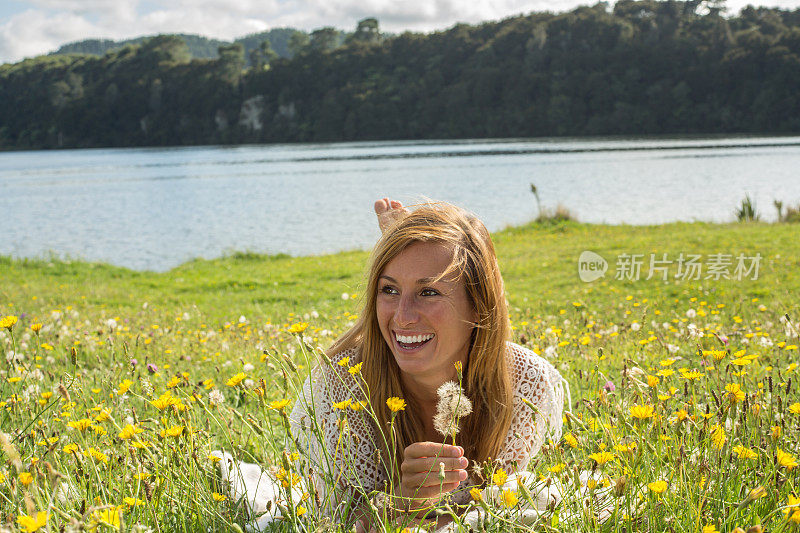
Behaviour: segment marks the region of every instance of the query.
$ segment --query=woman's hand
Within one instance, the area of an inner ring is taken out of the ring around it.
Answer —
[[[380,229],[382,233],[397,220],[409,212],[399,201],[392,200],[387,197],[376,201],[374,207],[377,216]]]
[[[463,448],[435,442],[418,442],[412,444],[405,449],[403,462],[401,466],[401,495],[405,502],[410,503],[409,509],[423,509],[437,504],[443,495],[456,489],[462,481],[468,477],[466,468],[470,462],[463,455]],[[444,474],[442,479],[442,469]]]

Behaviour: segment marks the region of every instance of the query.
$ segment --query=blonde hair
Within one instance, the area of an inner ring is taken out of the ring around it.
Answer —
[[[512,418],[513,394],[509,367],[506,357],[506,344],[510,331],[503,283],[490,233],[478,218],[453,205],[445,203],[426,203],[397,221],[386,230],[372,252],[362,311],[356,324],[327,351],[331,357],[345,350],[356,348],[363,365],[361,373],[366,383],[370,402],[381,430],[388,435],[390,416],[385,400],[394,396],[405,398],[409,405],[394,421],[397,437],[395,458],[390,458],[388,449],[382,450],[385,459],[402,462],[404,449],[410,444],[424,440],[424,426],[414,399],[404,391],[399,368],[389,347],[382,336],[376,313],[376,304],[379,277],[389,263],[411,244],[421,241],[442,244],[453,250],[452,261],[441,277],[450,276],[463,282],[470,302],[479,318],[473,330],[466,364],[463,370],[463,385],[466,396],[474,403],[474,413],[462,420],[458,444],[464,448],[466,457],[474,463],[497,457],[506,437]]]

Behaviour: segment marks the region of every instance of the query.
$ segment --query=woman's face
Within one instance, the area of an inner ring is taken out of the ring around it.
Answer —
[[[458,360],[465,364],[469,349],[470,335],[478,316],[469,301],[463,281],[434,280],[446,270],[452,258],[452,250],[442,244],[419,242],[412,244],[387,264],[378,281],[377,317],[384,340],[390,348],[401,371],[405,376],[444,381],[452,379],[455,373],[454,364]]]

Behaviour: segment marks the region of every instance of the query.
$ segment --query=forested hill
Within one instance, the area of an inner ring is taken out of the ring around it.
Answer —
[[[252,66],[249,60],[254,50],[258,48],[265,40],[269,41],[271,49],[280,57],[288,58],[292,56],[289,43],[295,33],[301,33],[300,40],[304,41],[309,38],[304,32],[291,28],[277,28],[249,35],[236,39],[233,43],[191,34],[177,34],[187,45],[191,58],[207,58],[214,59],[219,57],[218,50],[220,46],[239,43],[243,45],[248,66]],[[123,48],[129,45],[138,45],[152,37],[139,37],[132,39],[117,41],[106,39],[91,39],[65,44],[49,55],[87,54],[100,55]]]
[[[255,49],[254,66],[247,68],[242,43],[222,46],[217,59],[192,59],[180,37],[161,36],[99,56],[83,55],[50,55],[0,67],[0,148],[174,145],[222,143],[665,133],[800,132],[800,12],[748,7],[735,17],[721,17],[714,5],[696,1],[619,1],[612,10],[605,3],[560,14],[538,13],[473,26],[461,25],[433,34],[406,33],[388,38],[381,36],[376,20],[366,19],[342,41],[339,31],[326,27],[292,43],[296,52],[291,59],[277,57],[268,44]]]

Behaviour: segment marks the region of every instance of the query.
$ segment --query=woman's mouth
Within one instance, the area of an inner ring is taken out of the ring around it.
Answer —
[[[432,340],[436,336],[433,334],[405,335],[401,335],[395,332],[394,334],[397,345],[404,351],[414,351],[418,350]]]

